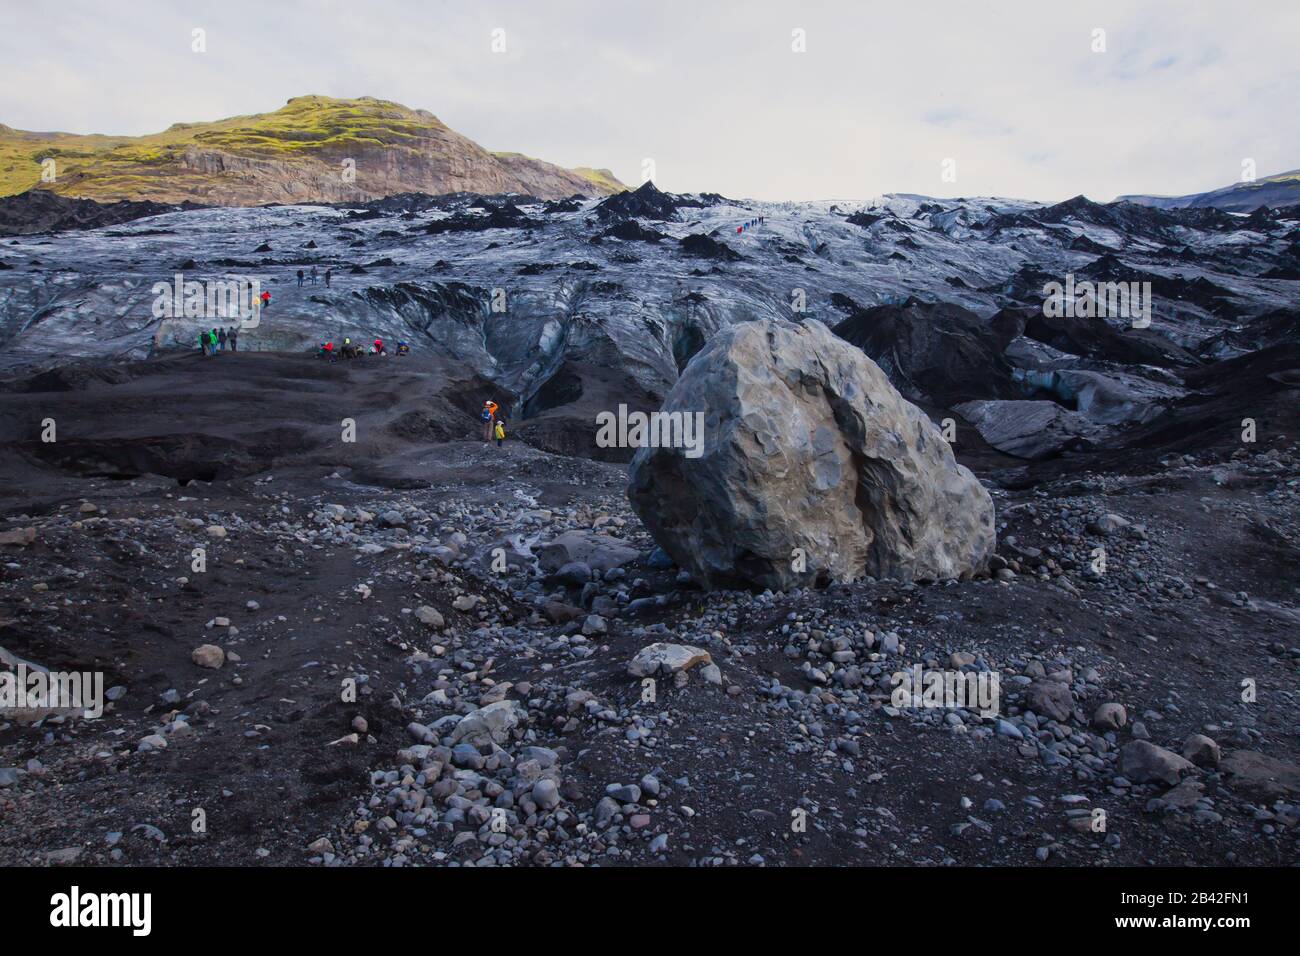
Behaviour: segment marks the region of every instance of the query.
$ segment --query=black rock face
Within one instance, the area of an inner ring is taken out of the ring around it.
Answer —
[[[202,208],[195,204],[169,205],[149,201],[139,202],[125,200],[110,204],[102,204],[93,200],[64,197],[43,189],[35,188],[17,195],[0,198],[0,235],[29,235],[81,229],[93,229],[125,223],[138,219],[184,209]]]
[[[612,238],[629,241],[659,242],[666,238],[664,234],[655,230],[645,228],[633,220],[627,220],[618,223],[601,233],[599,238]]]
[[[832,295],[832,303],[850,316],[832,329],[840,337],[859,347],[882,368],[896,387],[909,399],[948,407],[971,399],[1020,397],[1011,377],[1011,367],[1002,354],[1006,344],[1001,333],[989,322],[959,306],[947,303],[924,303],[911,299],[903,304],[863,308],[843,294]]]
[[[1063,316],[1046,316],[1040,311],[1029,311],[1023,334],[1032,339],[1067,353],[1083,357],[1102,359],[1123,364],[1152,365],[1163,368],[1189,367],[1200,363],[1196,357],[1151,328],[1117,330],[1105,322],[1094,318]]]
[[[490,210],[487,215],[479,215],[468,213],[457,213],[447,218],[434,221],[425,226],[423,232],[429,235],[437,235],[450,232],[475,232],[498,228],[515,229],[541,227],[543,223],[529,218],[513,203],[507,202],[502,204],[487,206]]]
[[[595,211],[600,220],[605,221],[638,218],[660,221],[673,220],[678,210],[692,207],[699,208],[722,201],[722,197],[711,194],[704,194],[698,198],[667,193],[660,190],[650,180],[634,191],[619,193],[604,200],[596,206]]]
[[[683,252],[688,255],[722,261],[735,261],[742,260],[742,256],[723,243],[706,235],[698,234],[691,234],[680,240],[680,245]]]

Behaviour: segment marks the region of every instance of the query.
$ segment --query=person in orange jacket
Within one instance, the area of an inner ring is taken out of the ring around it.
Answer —
[[[495,419],[496,413],[499,407],[495,402],[487,400],[484,404],[481,416],[484,428],[484,440],[490,442],[493,438]]]

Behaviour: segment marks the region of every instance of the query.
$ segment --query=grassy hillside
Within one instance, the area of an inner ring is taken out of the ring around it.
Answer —
[[[246,183],[262,178],[291,177],[296,169],[308,180],[331,175],[341,159],[380,156],[391,178],[399,179],[404,168],[427,180],[436,164],[456,161],[482,174],[487,185],[508,174],[489,153],[447,127],[432,113],[369,97],[354,99],[305,96],[292,99],[283,108],[271,113],[234,117],[210,123],[178,123],[160,133],[136,137],[26,132],[0,125],[0,196],[18,193],[41,184],[42,160],[55,159],[57,180],[44,186],[59,194],[108,201],[121,199],[202,200],[215,190],[242,190],[250,201],[258,201],[258,189]],[[596,195],[625,189],[607,170],[566,171],[534,160],[536,166],[556,176],[556,193],[567,177]],[[191,162],[196,152],[207,158],[202,162]],[[242,161],[237,165],[225,160],[228,156]],[[261,201],[280,198],[272,193]]]

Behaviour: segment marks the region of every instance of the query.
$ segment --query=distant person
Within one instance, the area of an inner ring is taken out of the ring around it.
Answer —
[[[302,287],[304,283],[304,279],[305,275],[304,270],[300,269],[297,272],[297,281],[298,287]]]
[[[265,309],[269,307],[271,300],[271,294],[267,291],[262,291],[261,298],[262,308]]]
[[[373,344],[373,354],[387,354],[382,339],[377,338]]]
[[[220,351],[225,352],[227,340],[227,333],[224,327],[218,331],[218,340]]]
[[[312,265],[310,272],[310,281],[313,286],[317,283],[318,272],[316,266]]]
[[[484,441],[492,441],[495,421],[495,415],[498,409],[498,404],[488,399],[484,404],[482,412],[482,418],[484,429]]]
[[[399,341],[397,345],[397,351],[396,353],[399,357],[408,355],[410,351],[410,347],[409,344],[403,341]]]
[[[502,447],[505,436],[505,421],[504,419],[496,421],[493,433],[496,439],[498,448]]]
[[[208,340],[210,349],[213,355],[217,354],[218,342],[217,330],[215,327],[209,331]]]
[[[327,269],[324,274],[324,283],[327,288],[329,288],[331,283],[332,269]]]
[[[237,346],[238,326],[232,326],[229,330],[227,336],[231,351],[233,352],[237,351]]]
[[[204,330],[200,330],[198,336],[201,353],[203,355],[207,355],[207,348],[208,342],[207,337],[208,333]]]

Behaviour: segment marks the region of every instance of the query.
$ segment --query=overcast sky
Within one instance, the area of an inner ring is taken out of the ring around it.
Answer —
[[[1292,0],[884,0],[768,0],[452,2],[432,0],[220,0],[30,3],[0,0],[0,123],[23,129],[136,134],[160,131],[171,124],[274,110],[296,94],[371,95],[426,109],[489,149],[520,151],[561,165],[608,167],[627,184],[639,184],[644,160],[653,158],[659,187],[767,199],[867,198],[887,192],[1059,199],[1082,193],[1101,201],[1135,191],[1180,195],[1237,182],[1244,159],[1254,159],[1260,176],[1300,167],[1300,55],[1300,4]],[[206,53],[191,52],[191,30],[206,29]],[[941,179],[944,159],[955,160],[956,182]],[[492,52],[492,33],[503,29],[506,52]],[[804,30],[806,53],[792,50],[794,30]],[[1092,52],[1098,28],[1105,30],[1105,52]]]

